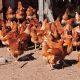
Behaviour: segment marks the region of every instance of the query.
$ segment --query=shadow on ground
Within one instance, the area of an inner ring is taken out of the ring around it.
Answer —
[[[63,68],[64,70],[65,67],[69,67],[73,65],[77,64],[78,61],[74,60],[67,60],[67,59],[63,62],[65,62],[65,65],[63,65],[63,63],[52,66],[56,69],[62,69]]]
[[[0,48],[2,48],[6,46],[2,44],[1,39],[0,42]]]
[[[34,58],[33,54],[35,53],[31,53],[27,55],[25,55],[23,56],[18,59],[18,61],[29,61],[37,59],[35,58]]]

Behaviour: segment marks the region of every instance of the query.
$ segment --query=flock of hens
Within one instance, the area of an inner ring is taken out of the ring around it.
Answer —
[[[30,5],[25,11],[25,8],[23,7],[21,2],[19,0],[17,9],[14,13],[14,10],[9,6],[6,12],[6,21],[0,20],[0,39],[3,45],[6,45],[7,48],[10,53],[10,55],[17,59],[18,56],[24,53],[25,49],[27,49],[29,45],[29,44],[34,43],[35,45],[35,51],[36,49],[36,45],[40,45],[42,53],[42,55],[45,60],[50,66],[51,67],[59,62],[60,64],[63,63],[63,66],[66,65],[64,61],[65,57],[70,54],[73,50],[79,50],[80,48],[80,16],[78,12],[75,12],[75,17],[70,17],[70,15],[71,15],[67,9],[64,14],[64,16],[63,14],[61,21],[59,17],[53,22],[49,22],[47,18],[45,18],[43,22],[39,22],[38,19],[37,11],[32,7]],[[80,53],[77,58],[78,58],[78,63],[80,63]]]

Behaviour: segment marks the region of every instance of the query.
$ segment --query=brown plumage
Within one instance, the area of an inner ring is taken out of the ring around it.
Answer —
[[[57,28],[59,34],[65,33],[64,32],[64,30],[59,20],[59,18],[57,18],[55,22],[55,24]]]
[[[7,20],[12,20],[16,17],[15,16],[14,12],[11,6],[9,6],[7,10],[6,15]]]
[[[63,46],[62,46],[63,45],[63,41],[61,41],[61,43],[59,42],[59,43],[55,43],[56,44],[56,46],[55,45],[52,48],[50,48],[51,46],[49,44],[48,45],[46,41],[43,41],[43,43],[42,43],[42,54],[43,54],[43,57],[50,65],[51,68],[54,68],[51,65],[54,65],[57,64],[57,61],[64,61],[64,58],[65,57],[63,52]],[[58,47],[57,44],[59,45]],[[61,46],[59,47],[59,46]],[[60,44],[60,45],[59,44]]]

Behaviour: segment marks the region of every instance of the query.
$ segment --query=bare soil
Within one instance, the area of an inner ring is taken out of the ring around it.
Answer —
[[[19,59],[23,61],[16,62],[12,61],[14,62],[10,62],[3,65],[1,63],[0,68],[0,80],[80,80],[80,69],[77,65],[77,54],[78,56],[79,52],[73,52],[68,56],[66,57],[65,61],[68,65],[69,66],[65,66],[63,70],[59,65],[59,67],[57,66],[54,70],[50,70],[46,63],[45,62],[45,61],[42,56],[41,51],[42,50],[37,50],[37,52],[34,51],[34,49],[32,50],[25,51],[23,55],[21,55]],[[2,47],[4,48],[0,48],[0,57],[5,57],[9,61],[11,60],[9,54],[9,52],[8,52],[6,47]],[[2,0],[0,2],[0,8],[2,3],[1,2]],[[1,15],[3,14],[0,14],[0,18],[2,18]]]
[[[66,57],[65,61],[68,65],[63,68],[65,69],[63,69],[59,66],[57,65],[54,70],[50,70],[46,63],[45,62],[45,61],[42,56],[41,52],[42,51],[37,49],[37,52],[34,51],[34,49],[26,51],[25,52],[25,53],[19,57],[19,60],[22,60],[18,62],[13,62],[15,61],[7,63],[4,65],[0,65],[0,80],[80,80],[80,69],[77,65],[77,54],[78,56],[79,52],[73,52],[68,56]],[[6,47],[2,48],[0,48],[0,57],[6,57],[6,59],[10,59],[9,52],[8,52]]]

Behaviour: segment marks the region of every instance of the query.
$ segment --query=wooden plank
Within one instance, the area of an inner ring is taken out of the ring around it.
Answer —
[[[44,16],[43,11],[43,0],[38,0],[38,2],[39,6],[38,4],[39,12],[39,21],[41,21],[42,23],[43,19],[43,14]]]
[[[50,0],[46,0],[44,3],[44,12],[46,16],[49,20],[50,22],[54,22],[53,13],[52,15],[52,11],[51,7],[52,9],[51,1]]]
[[[0,13],[0,19],[3,19],[3,13]],[[0,0],[0,10],[2,7],[2,0]]]

